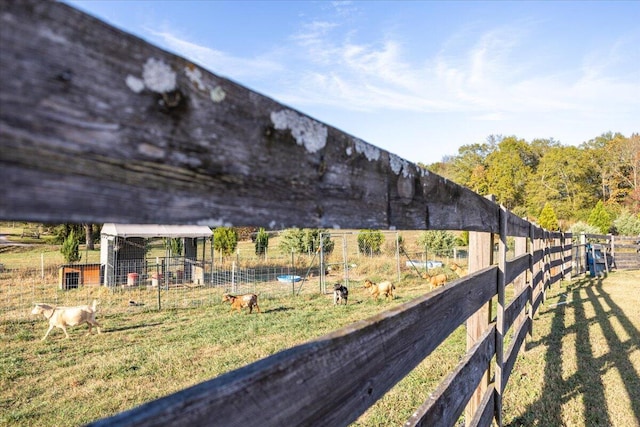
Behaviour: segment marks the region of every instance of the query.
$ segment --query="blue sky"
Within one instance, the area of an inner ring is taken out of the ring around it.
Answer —
[[[640,129],[640,1],[241,1],[65,1],[69,4],[223,76],[412,162],[433,163],[448,155],[457,155],[459,146],[483,142],[491,135],[515,136],[530,141],[536,138],[552,138],[566,145],[577,145],[611,130],[629,136]]]

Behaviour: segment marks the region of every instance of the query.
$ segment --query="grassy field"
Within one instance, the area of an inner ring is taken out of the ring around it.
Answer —
[[[85,336],[86,327],[73,328],[69,341],[58,330],[45,342],[40,341],[47,327],[43,319],[28,321],[1,321],[0,331],[3,350],[0,359],[0,424],[25,426],[40,425],[55,426],[77,425],[112,414],[216,376],[409,300],[426,291],[421,285],[400,285],[394,302],[373,302],[362,289],[352,289],[351,305],[333,308],[329,296],[315,295],[264,300],[260,303],[263,314],[231,314],[227,305],[155,312],[132,311],[97,317],[104,327],[103,335]],[[527,343],[527,351],[519,357],[504,398],[504,425],[638,426],[640,415],[640,272],[615,272],[603,280],[589,278],[567,282],[548,291],[548,297],[534,324],[534,335]],[[461,358],[465,347],[465,329],[460,327],[441,347],[359,419],[354,425],[361,426],[401,425]]]
[[[604,279],[586,277],[552,289],[546,302],[535,319],[533,339],[526,343],[527,351],[519,357],[506,390],[504,401],[505,425],[510,426],[640,426],[640,271],[616,271]]]
[[[23,426],[75,426],[124,410],[219,375],[403,303],[430,290],[409,270],[397,285],[397,297],[391,302],[374,302],[359,285],[364,275],[373,277],[385,269],[392,278],[394,267],[362,263],[350,289],[350,304],[346,307],[333,307],[330,295],[312,293],[283,297],[260,297],[261,314],[234,314],[221,301],[222,289],[195,290],[178,309],[129,306],[130,293],[114,293],[103,287],[71,291],[54,290],[56,298],[84,300],[101,299],[98,319],[105,329],[102,335],[85,336],[86,326],[71,329],[69,341],[56,329],[45,342],[40,341],[47,328],[46,320],[26,316],[39,280],[15,275],[0,274],[0,425]],[[527,339],[526,351],[519,356],[504,397],[503,420],[506,426],[640,426],[640,271],[614,271],[606,279],[586,278],[563,282],[547,291],[547,299],[535,319],[532,337]],[[465,354],[465,327],[460,327],[429,357],[352,425],[357,426],[402,425]],[[60,248],[41,239],[35,247],[14,248],[0,255],[0,261],[14,270],[38,264],[43,253],[55,266]],[[17,241],[21,229],[10,228],[1,231]],[[84,253],[96,260],[100,251]],[[26,295],[14,291],[23,287]],[[207,304],[191,304],[206,299]],[[14,301],[20,294],[20,305]]]

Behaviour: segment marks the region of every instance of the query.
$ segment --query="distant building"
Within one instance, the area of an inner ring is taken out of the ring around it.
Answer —
[[[199,259],[197,249],[197,239],[211,240],[213,232],[208,226],[184,225],[124,224],[104,223],[101,232],[101,247],[100,258],[102,282],[105,286],[130,285],[149,280],[155,275],[156,283],[159,278],[183,282],[204,282],[204,272],[203,268],[206,255],[204,248]],[[161,258],[147,259],[147,240],[156,238],[182,238],[184,255],[177,257],[169,256]]]

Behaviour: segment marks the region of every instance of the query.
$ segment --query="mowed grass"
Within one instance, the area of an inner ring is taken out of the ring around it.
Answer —
[[[330,295],[303,295],[296,297],[265,299],[260,301],[261,314],[253,314],[230,312],[230,307],[222,303],[213,306],[161,311],[132,311],[128,313],[98,314],[98,319],[105,329],[102,335],[86,335],[86,325],[70,329],[71,338],[67,340],[61,331],[55,329],[46,341],[40,341],[47,328],[45,319],[2,321],[0,331],[3,352],[0,356],[0,423],[7,425],[44,425],[69,426],[81,424],[116,413],[214,377],[309,340],[407,301],[429,290],[424,284],[398,285],[396,298],[392,301],[373,301],[366,290],[356,287],[355,282],[351,289],[349,305],[334,307]],[[465,351],[464,327],[452,335],[447,345],[443,346],[356,423],[363,426],[397,424],[403,423],[435,387],[442,377],[453,368]]]
[[[640,426],[640,271],[615,271],[604,279],[585,277],[548,290],[547,300],[534,320],[533,337],[526,342],[527,351],[519,356],[507,386],[503,402],[505,426]]]
[[[418,280],[405,277],[398,285],[394,301],[373,301],[357,280],[351,283],[349,306],[333,307],[330,295],[313,294],[260,300],[261,314],[234,313],[221,300],[222,290],[211,299],[219,302],[212,305],[157,311],[136,307],[115,309],[126,305],[115,300],[103,301],[103,312],[97,315],[105,330],[102,335],[86,336],[86,325],[70,329],[71,339],[65,340],[62,331],[54,330],[47,341],[40,341],[47,328],[45,319],[0,319],[0,424],[14,426],[75,426],[119,412],[217,376],[401,304],[430,290]],[[510,426],[548,425],[585,426],[638,426],[640,420],[640,271],[615,271],[605,279],[589,278],[563,282],[547,291],[547,299],[534,320],[533,337],[527,340],[527,351],[519,356],[504,396],[504,424]],[[438,349],[353,424],[357,426],[379,426],[402,425],[465,354],[466,332],[462,325]]]

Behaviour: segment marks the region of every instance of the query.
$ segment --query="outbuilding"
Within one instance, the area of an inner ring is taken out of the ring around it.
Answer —
[[[209,226],[188,225],[126,224],[104,223],[101,232],[101,246],[100,261],[103,274],[103,285],[111,287],[120,285],[133,286],[148,283],[152,285],[158,285],[162,283],[191,283],[204,284],[204,275],[206,260],[206,243],[211,241],[213,233]],[[173,239],[181,239],[183,249],[181,254],[173,254],[168,248],[163,257],[157,256],[148,258],[149,240],[158,238]],[[199,246],[202,250],[199,257],[198,250]]]

